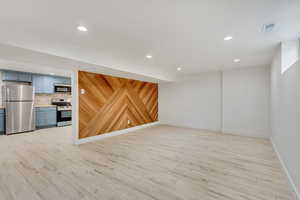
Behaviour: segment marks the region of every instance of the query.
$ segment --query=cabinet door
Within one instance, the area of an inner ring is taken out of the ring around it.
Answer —
[[[39,111],[37,112],[36,113],[36,127],[42,127],[47,126],[46,117],[46,112],[41,111],[41,112]]]
[[[3,71],[3,73],[2,80],[5,81],[18,81],[18,72],[8,71]]]
[[[46,114],[46,120],[47,126],[51,126],[56,125],[57,121],[56,116],[56,111],[47,111]]]
[[[62,77],[64,78],[61,79],[63,84],[71,85],[71,78]]]
[[[55,83],[60,84],[71,84],[71,79],[66,77],[55,77]]]
[[[43,79],[44,83],[44,93],[46,93],[50,94],[54,93],[54,89],[55,77],[49,76],[44,76],[44,81]]]
[[[36,115],[36,127],[40,128],[43,127],[56,126],[57,122],[56,112],[56,108],[37,108]]]
[[[40,112],[37,111],[35,112],[36,116],[36,127],[40,127],[41,122],[40,119]]]
[[[0,113],[0,134],[4,134],[5,130],[5,114],[4,113]]]
[[[32,85],[34,86],[35,92],[36,93],[44,93],[44,79],[42,75],[33,75],[33,81]]]
[[[18,74],[18,81],[27,82],[32,82],[32,75],[30,73],[20,72]]]
[[[43,75],[34,75],[33,78],[33,85],[35,89],[35,93],[39,93],[50,94],[54,93],[54,84],[55,82],[54,77]]]

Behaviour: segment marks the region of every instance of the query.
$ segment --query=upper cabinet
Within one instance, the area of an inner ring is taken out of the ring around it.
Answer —
[[[3,71],[2,78],[3,81],[9,81],[26,82],[32,82],[32,74],[24,72],[7,71]]]
[[[30,73],[13,71],[4,70],[3,72],[2,70],[2,80],[4,81],[8,81],[25,82],[32,83],[35,89],[35,93],[47,94],[51,94],[54,93],[54,85],[56,84],[60,84],[71,85],[71,78],[64,77],[58,76],[54,76],[38,74],[34,74]]]
[[[35,89],[35,93],[50,94],[54,93],[54,85],[57,84],[71,84],[71,78],[53,76],[34,74],[33,76],[33,80],[32,85],[33,85]]]
[[[56,77],[56,83],[58,84],[62,84],[71,85],[71,78],[63,77]]]
[[[40,93],[49,94],[54,93],[54,77],[43,75],[33,75],[33,80],[32,85],[33,85],[35,89],[35,93]]]

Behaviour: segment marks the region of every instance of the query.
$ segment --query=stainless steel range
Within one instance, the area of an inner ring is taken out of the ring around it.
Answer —
[[[71,102],[69,99],[65,99],[56,98],[52,99],[52,104],[57,106],[57,126],[64,126],[71,125],[72,123],[72,109]]]

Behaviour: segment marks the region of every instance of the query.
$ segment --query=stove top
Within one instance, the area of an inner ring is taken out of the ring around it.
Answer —
[[[52,102],[52,104],[57,106],[58,107],[67,107],[69,106],[70,108],[71,104],[71,103],[69,99],[57,98],[53,98],[51,102]]]
[[[57,106],[57,111],[71,111],[72,110],[72,106]]]

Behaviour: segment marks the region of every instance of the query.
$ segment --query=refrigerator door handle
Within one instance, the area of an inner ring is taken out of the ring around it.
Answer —
[[[9,88],[6,88],[6,98],[9,98],[10,96],[10,92]]]

